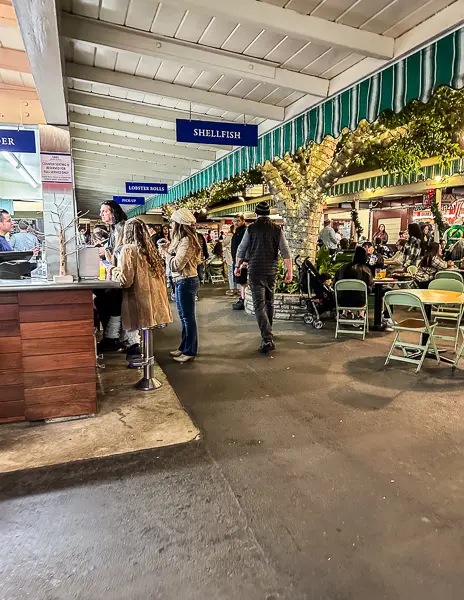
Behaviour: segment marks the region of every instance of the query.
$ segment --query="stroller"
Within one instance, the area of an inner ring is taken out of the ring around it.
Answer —
[[[299,270],[299,281],[300,303],[304,300],[306,302],[307,312],[303,318],[305,323],[312,326],[316,329],[321,329],[323,325],[320,315],[325,312],[335,310],[335,296],[333,290],[322,282],[319,273],[308,257],[301,262],[297,255],[295,262]]]

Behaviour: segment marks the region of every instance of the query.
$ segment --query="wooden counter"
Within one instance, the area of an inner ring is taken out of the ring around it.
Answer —
[[[96,390],[96,358],[93,322],[93,302],[91,285],[74,284],[65,288],[61,286],[45,285],[39,288],[18,286],[14,292],[14,286],[0,286],[0,380],[2,384],[0,395],[0,422],[29,421],[97,413]]]

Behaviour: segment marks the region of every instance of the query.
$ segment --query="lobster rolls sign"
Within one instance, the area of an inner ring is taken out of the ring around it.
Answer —
[[[176,119],[176,140],[179,142],[194,143],[194,144],[247,146],[257,147],[258,143],[258,126],[253,124],[246,124],[212,121],[214,122],[182,119]]]

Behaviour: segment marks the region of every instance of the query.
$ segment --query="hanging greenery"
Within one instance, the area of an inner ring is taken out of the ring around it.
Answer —
[[[216,205],[223,201],[244,193],[248,187],[264,183],[260,169],[252,169],[248,171],[234,176],[220,182],[217,182],[202,190],[171,203],[163,206],[163,212],[165,216],[170,216],[173,210],[182,207],[187,208],[193,212],[199,212],[203,209]]]
[[[448,224],[444,220],[441,210],[436,198],[436,190],[429,190],[427,193],[427,197],[430,203],[430,208],[434,221],[435,227],[437,227],[441,238],[448,227]]]
[[[411,101],[402,111],[397,114],[391,111],[386,111],[379,116],[378,122],[389,129],[404,127],[404,134],[383,148],[367,145],[366,150],[356,160],[356,164],[364,166],[368,171],[380,168],[390,173],[397,173],[404,176],[421,171],[421,160],[437,156],[441,165],[447,167],[453,159],[462,156],[463,152],[460,146],[462,133],[464,126],[464,90],[456,90],[443,86],[437,90],[428,102],[424,104],[418,100]]]
[[[363,231],[364,231],[359,219],[359,215],[358,211],[355,206],[354,200],[351,204],[352,207],[351,212],[351,216],[354,226],[355,232],[358,238],[362,235]]]

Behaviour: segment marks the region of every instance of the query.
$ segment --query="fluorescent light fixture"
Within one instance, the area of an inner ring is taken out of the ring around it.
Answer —
[[[1,154],[21,175],[34,189],[39,186],[38,182],[34,179],[19,160],[15,155],[11,153],[6,151],[2,151]]]
[[[12,154],[11,153],[6,151],[2,151],[1,154],[14,168],[18,168],[19,164],[20,164],[18,159]]]

